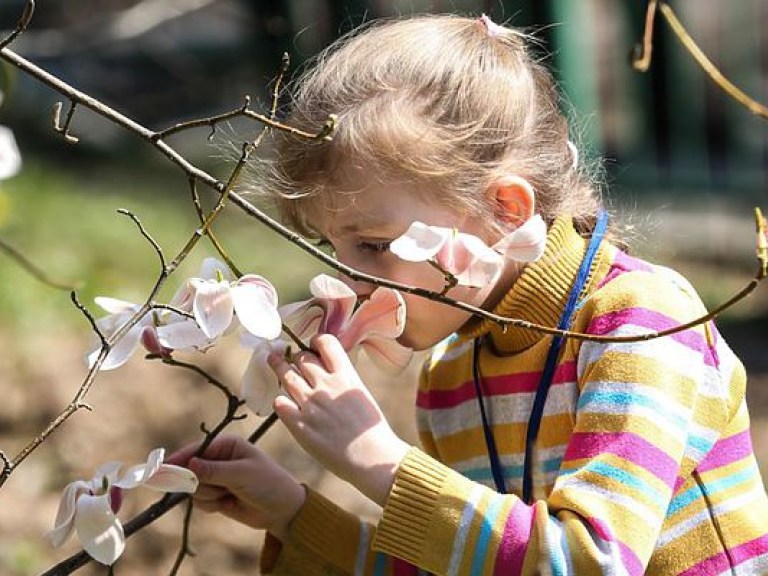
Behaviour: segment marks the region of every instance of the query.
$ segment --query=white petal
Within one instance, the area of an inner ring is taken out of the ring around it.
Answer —
[[[196,322],[190,318],[183,321],[163,326],[159,326],[157,329],[158,338],[161,346],[173,350],[198,349],[205,349],[211,345],[211,341],[202,331]]]
[[[196,319],[201,329],[210,339],[214,339],[223,333],[231,323],[234,312],[234,307],[230,291],[230,285],[226,282],[216,282],[209,281],[197,283],[193,306],[193,311]]]
[[[75,526],[78,537],[85,551],[93,558],[103,564],[110,565],[114,563],[124,551],[125,543],[125,537],[121,523],[112,511],[109,496],[107,495],[98,496],[82,495],[77,501],[75,519]]]
[[[130,357],[138,346],[144,328],[139,324],[132,327],[124,336],[113,345],[109,353],[99,369],[102,370],[110,370],[115,369],[123,365]],[[88,362],[89,368],[93,366],[101,351],[100,347],[88,354]]]
[[[418,221],[412,223],[406,232],[390,244],[390,251],[403,260],[418,262],[428,260],[436,255],[453,233],[451,229],[427,225]]]
[[[6,179],[11,177],[18,173],[21,167],[21,156],[13,133],[11,129],[5,126],[0,126],[0,179]]]
[[[50,542],[52,546],[57,547],[66,541],[71,534],[74,524],[73,522],[76,510],[76,503],[78,498],[89,491],[90,487],[90,483],[80,480],[67,484],[62,494],[53,529],[45,533],[44,537]]]
[[[536,214],[530,218],[521,226],[500,240],[493,248],[504,256],[513,260],[524,262],[536,261],[543,255],[546,245],[547,230],[546,224],[540,215]]]
[[[261,287],[251,284],[239,284],[231,288],[231,296],[238,319],[247,331],[257,336],[269,339],[277,338],[282,331],[282,322],[276,307],[276,302],[269,297]]]
[[[204,259],[200,269],[199,276],[204,279],[215,280],[219,280],[219,272],[223,279],[228,281],[231,280],[231,274],[227,265],[217,259],[212,257],[209,257]]]
[[[271,341],[262,340],[263,345],[255,349],[241,382],[241,397],[255,414],[262,416],[268,415],[271,411],[274,400],[279,392],[279,384],[274,373],[267,364],[267,356],[272,352],[284,353],[287,347],[286,343],[281,340]]]
[[[151,451],[147,459],[147,463],[131,466],[121,478],[113,483],[117,486],[124,489],[131,489],[147,481],[160,467],[164,458],[165,450],[162,448],[158,448]]]
[[[98,296],[94,298],[94,302],[107,312],[111,314],[130,314],[135,312],[141,307],[134,303],[109,297]]]
[[[179,466],[168,464],[161,464],[157,471],[147,480],[143,484],[145,487],[164,492],[173,492],[194,493],[198,485],[198,480],[195,474],[189,469]]]
[[[310,283],[310,290],[314,297],[314,302],[322,308],[324,312],[319,328],[322,333],[338,334],[351,317],[358,299],[356,294],[350,287],[340,280],[328,275],[322,274],[313,278]]]

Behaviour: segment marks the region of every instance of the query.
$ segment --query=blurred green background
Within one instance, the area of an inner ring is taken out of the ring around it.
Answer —
[[[271,82],[283,51],[292,55],[291,74],[336,37],[371,19],[425,12],[488,13],[494,20],[528,28],[541,39],[540,56],[551,66],[567,99],[573,135],[584,157],[605,157],[602,173],[606,200],[623,222],[633,251],[684,272],[712,307],[746,284],[754,270],[753,205],[768,207],[768,121],[754,116],[719,90],[694,63],[663,21],[657,19],[652,67],[645,75],[630,70],[629,53],[643,32],[645,3],[632,0],[431,1],[231,0],[50,0],[39,3],[31,26],[10,48],[80,89],[153,130],[237,108],[246,94],[266,110]],[[13,129],[23,156],[23,171],[0,184],[0,237],[59,280],[77,284],[81,300],[93,309],[92,297],[102,294],[140,302],[158,274],[157,257],[129,219],[116,213],[118,207],[134,211],[170,257],[180,248],[197,225],[185,175],[144,141],[80,108],[71,129],[81,142],[70,146],[51,130],[50,112],[59,95],[4,63],[0,71],[0,123]],[[178,446],[195,436],[199,422],[216,417],[219,402],[188,378],[136,358],[127,367],[101,377],[92,393],[93,413],[78,415],[18,469],[0,493],[0,574],[34,574],[77,548],[52,552],[38,535],[51,524],[61,487],[109,457],[139,462],[154,445]],[[81,359],[90,338],[86,322],[64,293],[38,283],[0,252],[0,450],[12,455],[69,402],[85,373]],[[756,99],[768,103],[768,2],[745,0],[735,3],[677,0],[672,5],[696,41],[729,78]],[[273,279],[284,302],[304,297],[308,279],[324,267],[230,206],[213,227],[238,266]],[[720,326],[748,367],[755,438],[765,475],[768,458],[762,439],[768,432],[767,290],[761,286],[754,296],[725,313]],[[201,559],[184,566],[187,574],[253,573],[260,539],[225,522],[206,520],[196,527]],[[259,126],[240,120],[221,125],[211,141],[205,128],[174,137],[170,143],[199,166],[222,179],[228,176],[241,143],[254,136]],[[177,523],[141,535],[119,574],[166,573],[177,544]],[[342,491],[278,430],[266,444],[304,480],[338,493]],[[414,438],[408,409],[413,387],[404,379],[372,383],[404,436]],[[246,359],[236,353],[207,354],[202,362],[236,387]],[[0,2],[0,30],[12,30],[26,2],[22,0]],[[215,254],[205,239],[179,273],[179,278],[194,274],[203,256]],[[363,513],[376,513],[349,495],[349,506]],[[201,187],[207,206],[215,199]]]

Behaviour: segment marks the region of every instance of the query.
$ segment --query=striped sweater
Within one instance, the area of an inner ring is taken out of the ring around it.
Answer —
[[[422,449],[412,448],[400,466],[382,516],[376,528],[361,522],[311,490],[282,547],[268,535],[262,566],[265,574],[488,574],[650,574],[663,575],[768,574],[768,500],[751,447],[743,367],[710,323],[671,336],[634,343],[565,341],[549,391],[534,456],[534,502],[520,500],[526,427],[552,337],[511,327],[505,331],[485,319],[438,345],[425,365],[418,392],[417,411]],[[604,241],[596,256],[572,328],[589,334],[618,336],[656,331],[685,322],[704,313],[703,306],[687,282],[674,272],[633,259]],[[563,217],[552,226],[543,259],[528,266],[495,311],[499,314],[551,326],[556,324],[584,253],[586,243]],[[508,494],[494,490],[473,377],[473,341],[483,339],[477,363],[481,388],[503,470]]]

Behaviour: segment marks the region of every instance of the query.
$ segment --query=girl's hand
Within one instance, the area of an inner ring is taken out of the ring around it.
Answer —
[[[385,502],[398,467],[409,448],[391,429],[377,404],[353,367],[348,356],[336,337],[326,334],[314,337],[310,345],[315,352],[301,351],[290,364],[281,355],[271,355],[268,361],[288,394],[277,397],[274,407],[277,414],[298,442],[330,471],[357,487],[362,493],[381,505]]]
[[[289,524],[303,504],[306,497],[305,489],[284,469],[271,458],[239,436],[225,435],[216,438],[200,457],[191,457],[199,446],[199,442],[187,446],[167,458],[169,463],[186,466],[198,476],[200,484],[193,498],[198,507],[209,512],[219,512],[253,528],[268,530],[281,541],[285,538]]]

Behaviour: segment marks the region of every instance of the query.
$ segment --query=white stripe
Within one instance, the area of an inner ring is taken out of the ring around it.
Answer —
[[[464,354],[470,353],[473,349],[474,344],[473,340],[467,340],[457,345],[455,343],[456,339],[451,337],[436,345],[433,349],[429,359],[430,367],[440,362],[452,361]]]
[[[585,341],[580,348],[577,370],[578,377],[581,381],[585,369],[598,361],[607,352],[628,354],[633,356],[649,358],[655,360],[672,367],[679,367],[678,372],[687,375],[693,379],[697,379],[697,375],[690,376],[691,367],[703,367],[702,354],[670,337],[666,337],[637,342],[615,342],[609,343]],[[606,336],[627,336],[652,333],[648,328],[631,324],[625,324],[606,334]]]
[[[703,523],[709,521],[711,516],[709,507],[690,517],[662,533],[657,541],[657,548],[662,547],[686,534]],[[711,512],[716,516],[720,516],[731,511],[743,508],[745,511],[752,501],[764,499],[764,491],[761,485],[758,487],[754,487],[749,491],[743,494],[729,498],[725,501],[713,507]]]
[[[598,484],[590,483],[581,480],[576,477],[571,476],[566,478],[561,477],[558,483],[558,491],[565,490],[583,491],[611,502],[622,507],[636,516],[644,522],[647,526],[652,527],[661,525],[661,518],[652,511],[657,507],[653,507],[633,498],[629,495],[618,493],[614,490]]]
[[[464,508],[454,540],[452,548],[450,561],[447,574],[451,576],[456,576],[458,575],[466,541],[472,521],[475,515],[476,509],[485,488],[479,485],[474,487]]]
[[[360,534],[354,570],[354,576],[362,576],[365,571],[367,556],[369,548],[369,528],[368,524],[364,522],[360,522]]]
[[[768,553],[752,558],[736,566],[734,574],[746,576],[753,576],[759,574],[768,574]],[[732,576],[733,572],[729,568],[720,574],[727,576]]]
[[[480,427],[481,421],[477,399],[473,397],[459,405],[449,408],[417,408],[420,429],[429,431],[433,436],[443,437]],[[487,400],[486,405],[489,410],[489,418],[492,423],[506,424],[525,423],[529,419],[535,393],[531,392],[493,396]],[[574,382],[553,385],[547,397],[544,415],[574,413],[578,390]]]

